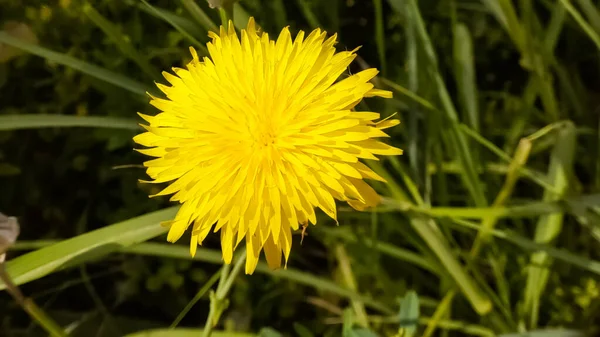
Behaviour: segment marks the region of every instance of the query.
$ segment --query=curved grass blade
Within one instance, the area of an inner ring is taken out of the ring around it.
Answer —
[[[176,329],[160,329],[146,330],[133,333],[127,335],[124,337],[196,337],[202,335],[203,328],[178,328]],[[221,331],[214,331],[210,332],[212,337],[253,337],[258,336],[255,334],[241,332]]]
[[[169,24],[185,37],[189,41],[193,44],[199,49],[201,54],[205,55],[209,54],[207,49],[204,44],[199,41],[191,34],[173,19],[165,14],[164,12],[156,8],[144,0],[140,0],[144,5],[157,16]]]
[[[172,219],[176,214],[178,207],[173,207],[150,213],[137,217],[78,236],[18,257],[6,263],[6,270],[17,286],[40,278],[52,273],[88,260],[114,252],[137,243],[143,242],[167,232],[168,228],[161,226],[160,222]],[[0,290],[5,289],[5,285],[0,283]]]
[[[100,67],[80,60],[62,53],[56,52],[37,45],[32,44],[11,36],[4,32],[0,32],[0,42],[20,49],[30,53],[44,58],[50,61],[67,66],[80,71],[84,73],[122,88],[139,95],[145,95],[149,89],[144,85],[127,77]]]
[[[495,237],[507,241],[520,247],[525,250],[533,252],[543,252],[553,258],[591,272],[600,276],[600,261],[589,259],[570,252],[563,249],[559,249],[549,245],[537,243],[516,233],[516,232],[493,229],[489,234]],[[481,226],[480,224],[465,220],[453,218],[449,224],[453,227],[457,228],[462,227],[479,231]]]
[[[388,306],[377,301],[340,286],[329,280],[320,278],[311,274],[290,268],[275,270],[270,269],[265,262],[260,261],[257,266],[256,271],[274,277],[287,279],[297,283],[312,287],[319,290],[325,291],[350,299],[362,301],[365,305],[384,313],[390,314],[394,312]],[[223,261],[221,252],[215,250],[199,247],[195,259],[190,256],[187,246],[155,243],[144,243],[127,248],[124,252],[152,256],[167,257],[181,259],[194,259],[222,265]]]
[[[41,128],[64,127],[81,127],[104,128],[135,130],[140,130],[141,128],[133,119],[99,116],[83,116],[61,115],[28,114],[26,115],[8,115],[0,116],[0,131],[5,130],[32,129]]]
[[[164,20],[168,22],[168,23],[172,22],[176,24],[184,30],[189,33],[193,36],[202,36],[206,34],[202,29],[191,20],[185,17],[176,14],[172,12],[155,6],[152,8],[148,7],[136,0],[128,0],[127,3],[136,7],[150,15],[154,16],[156,18]]]
[[[86,3],[83,7],[83,11],[91,21],[105,33],[113,42],[121,52],[124,55],[139,66],[141,70],[145,72],[150,78],[156,80],[160,78],[160,74],[152,66],[144,55],[140,54],[125,35],[118,30],[116,26],[101,14],[90,4]]]
[[[194,0],[181,0],[183,6],[187,9],[190,14],[196,21],[198,23],[202,26],[207,30],[212,30],[216,32],[218,28],[216,24],[212,20],[202,9],[200,6],[198,6]]]

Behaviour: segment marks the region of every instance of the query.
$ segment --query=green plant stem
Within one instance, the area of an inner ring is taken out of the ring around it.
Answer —
[[[346,285],[350,290],[357,291],[357,286],[355,278],[353,274],[350,261],[347,253],[345,249],[343,244],[338,244],[335,249],[336,257],[338,261],[340,270],[344,281]],[[350,300],[356,317],[357,323],[366,328],[370,327],[369,326],[366,310],[364,305],[362,301],[358,300]]]
[[[189,311],[206,293],[217,281],[222,270],[221,269],[215,273],[201,288],[190,302],[186,306],[180,313],[170,326],[171,329],[175,328],[181,321]]]
[[[223,6],[219,8],[219,13],[222,25],[225,29],[227,29],[229,21],[234,19],[233,12],[233,5],[232,3],[228,3],[223,5]]]
[[[31,299],[25,297],[17,286],[13,283],[11,277],[5,272],[4,263],[0,263],[0,280],[5,283],[7,289],[10,294],[15,300],[29,315],[36,322],[53,337],[65,337],[69,335],[51,318]]]
[[[228,304],[226,297],[242,267],[246,259],[246,250],[243,250],[235,263],[233,270],[229,274],[230,265],[224,265],[221,270],[219,284],[216,293],[212,292],[209,313],[203,330],[202,337],[210,337],[213,328],[217,323],[223,311],[227,308]]]

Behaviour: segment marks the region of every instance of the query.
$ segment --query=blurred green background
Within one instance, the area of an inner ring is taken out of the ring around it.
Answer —
[[[406,150],[404,156],[368,163],[390,183],[374,185],[385,200],[374,212],[357,213],[339,204],[339,227],[322,215],[300,246],[300,233],[296,233],[288,269],[272,272],[262,263],[253,276],[238,275],[225,299],[229,302],[215,329],[214,336],[533,336],[600,335],[600,135],[600,11],[596,0],[243,0],[234,6],[234,23],[241,29],[251,15],[273,37],[288,24],[293,32],[320,27],[339,36],[338,51],[362,46],[350,73],[372,66],[381,69],[375,86],[394,91],[394,100],[368,99],[357,108],[389,116],[396,111],[403,124],[390,130],[393,144]],[[73,336],[200,336],[210,308],[208,288],[216,289],[221,266],[218,235],[211,235],[193,261],[189,256],[187,239],[168,245],[159,223],[175,214],[167,198],[148,198],[154,186],[137,183],[146,177],[141,164],[146,158],[134,152],[131,137],[139,132],[137,112],[156,114],[144,93],[162,80],[159,73],[190,62],[189,45],[201,51],[209,30],[220,24],[219,13],[203,0],[141,1],[133,0],[75,1],[0,0],[0,212],[19,218],[22,234],[8,253],[7,272],[49,317]],[[45,336],[39,321],[31,318],[5,290],[0,293],[0,336]]]

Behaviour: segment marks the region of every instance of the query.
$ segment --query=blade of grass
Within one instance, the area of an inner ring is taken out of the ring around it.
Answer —
[[[124,0],[129,4],[136,7],[154,17],[159,19],[164,20],[163,18],[167,18],[169,20],[166,22],[172,22],[178,25],[179,27],[193,36],[200,37],[207,37],[206,32],[201,29],[191,20],[187,18],[167,10],[154,6],[154,8],[150,8],[146,6],[138,0]]]
[[[572,169],[576,144],[576,134],[574,125],[571,123],[565,123],[563,127],[559,130],[555,146],[551,155],[549,170],[548,176],[559,193],[558,195],[545,190],[543,201],[553,201],[557,200],[565,195],[569,189],[569,182]],[[547,268],[543,268],[536,267],[542,265],[548,265],[550,261],[548,254],[543,252],[538,252],[531,255],[531,264],[527,271],[527,278],[524,297],[524,308],[525,312],[529,317],[529,327],[534,330],[537,326],[540,298],[546,286],[548,279],[550,270]],[[535,239],[536,243],[549,243],[553,241],[561,231],[564,216],[563,212],[541,216],[536,226]]]
[[[172,323],[170,329],[175,329],[181,321],[191,309],[213,286],[219,279],[221,272],[220,268],[200,289],[196,294],[193,299],[189,302]]]
[[[72,265],[90,260],[95,257],[114,252],[190,260],[196,260],[220,265],[224,262],[220,251],[199,247],[195,257],[191,257],[189,250],[186,246],[169,244],[141,242],[165,233],[168,229],[157,222],[172,219],[178,209],[174,207],[138,217],[63,241],[43,241],[32,244],[25,242],[22,246],[16,245],[15,249],[28,248],[35,246],[50,245],[18,257],[7,263],[7,269],[17,285],[32,281]],[[361,301],[367,306],[386,314],[392,314],[394,311],[384,304],[369,297],[358,294],[329,280],[317,277],[311,274],[290,268],[279,270],[271,270],[265,262],[259,261],[256,271],[273,277],[285,279],[346,298]],[[437,302],[421,297],[421,303],[425,306],[436,306]],[[0,290],[5,289],[0,284]]]
[[[426,173],[420,170],[427,161],[427,137],[423,137],[422,132],[423,128],[421,120],[419,117],[419,108],[415,102],[410,102],[409,106],[412,110],[408,117],[408,128],[409,136],[407,150],[409,160],[413,175],[419,181],[424,182],[429,179]],[[406,35],[406,65],[407,69],[409,92],[410,94],[418,92],[419,88],[419,66],[418,45],[414,20],[407,20]],[[409,16],[409,12],[404,10],[404,5],[400,10],[406,12]],[[405,89],[397,85],[390,83],[400,89]],[[426,151],[421,150],[426,149]]]
[[[450,98],[450,96],[439,72],[437,58],[431,41],[426,29],[416,1],[410,0],[408,3],[410,4],[409,8],[417,29],[417,34],[420,39],[430,66],[431,75],[436,86],[438,96],[442,104],[445,119],[454,122],[458,122],[458,115]],[[478,206],[483,207],[487,205],[487,202],[477,175],[473,158],[466,139],[462,133],[453,122],[447,132],[450,142],[450,146],[454,153],[458,157],[463,170],[462,179],[474,203]]]
[[[382,0],[373,0],[374,9],[375,17],[375,39],[377,47],[382,75],[386,77],[387,71],[385,52],[385,48],[384,25],[383,15]]]
[[[589,259],[562,249],[558,249],[547,244],[539,244],[514,232],[507,230],[500,230],[494,229],[489,233],[496,238],[504,240],[522,248],[522,249],[533,252],[543,252],[555,259],[572,265],[595,274],[600,275],[600,261]],[[456,228],[467,228],[479,231],[481,226],[480,224],[462,219],[452,219],[452,222]]]
[[[499,207],[505,204],[508,200],[513,191],[515,185],[518,179],[518,170],[525,165],[530,153],[532,145],[531,141],[527,139],[523,139],[520,143],[511,162],[503,185],[492,204],[492,207]],[[498,218],[492,215],[483,219],[481,227],[475,239],[470,251],[470,258],[473,259],[478,256],[482,246],[487,240],[489,236],[489,232],[494,228],[498,220]]]
[[[381,78],[381,82],[401,94],[406,96],[412,100],[429,109],[435,111],[439,111],[433,104],[424,98],[421,97],[412,91],[397,84],[390,80],[385,78]]]
[[[271,5],[273,12],[273,17],[277,26],[278,30],[288,25],[287,12],[286,14],[284,2],[283,0],[273,0],[271,1]]]
[[[147,91],[155,92],[150,90],[144,85],[120,74],[112,72],[103,68],[77,59],[62,53],[56,52],[37,45],[25,42],[10,35],[4,32],[0,32],[0,42],[12,46],[30,53],[44,58],[50,61],[75,69],[84,73],[122,88],[139,95],[145,95]]]
[[[145,330],[129,334],[124,337],[197,337],[202,334],[203,328],[177,328],[175,329],[159,329]],[[250,333],[241,332],[223,331],[216,331],[215,330],[211,331],[211,337],[258,337],[258,335]]]
[[[174,28],[191,43],[198,48],[200,53],[203,55],[209,55],[208,51],[204,44],[199,41],[179,24],[169,16],[165,15],[165,13],[156,8],[148,3],[148,2],[144,0],[140,0],[145,6],[157,16],[166,22]]]
[[[300,7],[301,11],[308,23],[311,28],[314,29],[320,27],[321,27],[319,21],[315,15],[310,7],[310,4],[305,0],[296,0],[298,7]]]
[[[459,93],[460,102],[465,113],[467,124],[474,130],[479,132],[479,119],[477,87],[476,85],[473,46],[471,35],[467,26],[461,23],[457,23],[454,27],[453,41],[454,61],[454,71]]]
[[[320,278],[311,274],[290,268],[277,270],[271,270],[265,262],[260,260],[255,271],[275,277],[287,279],[297,283],[312,287],[319,290],[328,292],[350,299],[361,301],[367,306],[385,313],[394,313],[389,307],[371,298],[359,294],[346,288],[340,286],[326,279]],[[146,243],[126,248],[123,252],[151,256],[166,257],[189,260],[193,259],[218,264],[222,264],[222,255],[220,251],[213,250],[199,247],[195,258],[190,257],[189,250],[186,246],[154,243]]]
[[[6,270],[17,286],[40,278],[52,273],[97,257],[105,255],[131,245],[142,242],[160,235],[166,232],[168,228],[161,226],[160,222],[172,219],[176,214],[178,206],[150,213],[124,221],[65,240],[58,243],[18,257],[6,263]],[[0,291],[6,288],[0,283]]]
[[[335,255],[338,262],[338,267],[341,273],[344,282],[346,287],[350,290],[356,292],[358,287],[356,281],[354,274],[352,270],[350,259],[343,244],[337,244],[335,248]],[[355,314],[356,318],[356,322],[363,327],[369,328],[369,323],[368,323],[366,310],[364,305],[361,301],[357,300],[351,300],[351,304]]]
[[[99,116],[82,116],[60,115],[30,114],[25,115],[0,115],[0,130],[7,130],[30,129],[40,128],[63,127],[81,127],[104,128],[135,130],[141,130],[141,128],[133,119]]]
[[[511,162],[511,157],[491,142],[486,139],[478,133],[467,126],[463,124],[459,126],[462,132],[471,137],[479,143],[495,154],[499,157],[507,162]],[[547,190],[556,192],[555,187],[548,182],[545,178],[537,174],[531,170],[525,167],[518,168],[518,172],[524,176],[529,178],[540,186]]]
[[[411,214],[409,220],[412,227],[426,243],[429,248],[439,260],[441,264],[456,283],[476,311],[482,315],[488,312],[492,309],[490,300],[482,292],[456,258],[436,223],[431,219],[419,214]],[[400,188],[395,184],[393,179],[385,169],[377,162],[369,162],[369,166],[382,177],[388,181],[387,186],[390,190],[392,197],[405,203],[412,206],[408,198]]]
[[[412,251],[381,241],[374,241],[370,238],[361,238],[366,246],[371,247],[381,253],[401,261],[407,262],[424,269],[434,274],[439,274],[440,270],[439,269],[440,267],[438,263],[426,257]],[[347,232],[334,229],[336,228],[318,227],[314,229],[320,234],[345,241],[351,243],[355,243],[359,240],[357,237]],[[17,248],[21,243],[16,243]]]
[[[478,314],[483,315],[492,311],[492,303],[476,284],[456,258],[433,220],[420,217],[412,216],[410,220],[413,229],[422,237],[438,258],[444,267],[452,277],[456,284],[461,290]]]
[[[140,68],[145,73],[151,78],[155,80],[160,79],[160,74],[151,66],[146,57],[138,52],[133,46],[130,39],[120,32],[114,24],[108,20],[93,7],[88,3],[83,4],[83,11],[89,19],[105,33],[113,42],[122,53],[132,61],[137,64]]]
[[[590,0],[578,0],[579,5],[586,16],[591,25],[597,33],[600,33],[600,13],[598,9],[597,5],[593,4]]]
[[[209,15],[205,13],[201,7],[197,5],[195,0],[181,0],[182,4],[196,21],[198,23],[208,31],[212,30],[216,32],[218,28],[216,24],[212,20]]]
[[[245,29],[247,26],[248,20],[249,22],[250,15],[242,6],[239,2],[236,2],[233,7],[233,20],[234,24],[237,29]]]
[[[594,43],[600,51],[600,36],[594,30],[585,20],[582,16],[572,4],[567,0],[560,0],[560,3],[564,6],[581,28],[586,34]]]

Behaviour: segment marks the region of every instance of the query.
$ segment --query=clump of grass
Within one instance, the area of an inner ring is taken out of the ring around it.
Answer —
[[[597,104],[600,15],[592,1],[511,2],[502,0],[462,1],[375,0],[371,1],[247,0],[235,4],[232,17],[239,28],[251,14],[271,34],[290,24],[293,30],[321,27],[340,33],[340,49],[364,45],[355,69],[374,65],[383,70],[374,83],[395,93],[394,100],[369,102],[389,115],[397,111],[404,124],[389,141],[407,150],[403,157],[368,164],[389,182],[376,187],[384,197],[383,204],[369,214],[340,209],[340,225],[311,228],[302,246],[297,243],[289,269],[273,272],[260,263],[257,270],[265,276],[221,278],[230,293],[218,291],[220,308],[210,307],[206,294],[222,271],[214,268],[221,263],[215,242],[208,242],[192,265],[186,247],[146,241],[165,232],[156,222],[174,211],[169,209],[137,217],[163,207],[167,203],[148,199],[136,184],[140,172],[110,167],[139,163],[140,158],[131,153],[130,135],[136,130],[133,112],[146,110],[143,94],[159,69],[182,64],[187,45],[203,46],[208,30],[216,29],[221,17],[203,1],[94,2],[20,6],[17,0],[7,0],[0,20],[17,19],[30,25],[41,41],[37,46],[0,31],[0,49],[9,45],[45,59],[22,56],[0,66],[0,206],[33,227],[13,249],[35,250],[9,260],[7,270],[17,285],[29,282],[49,314],[79,335],[100,330],[129,332],[161,326],[186,326],[198,336],[210,311],[219,330],[260,331],[260,335],[347,336],[375,334],[383,336],[491,335],[543,330],[550,335],[579,332],[598,333],[600,326],[594,320],[600,313],[599,211],[600,166]],[[61,292],[90,296],[91,302],[78,308],[64,296],[52,303],[47,296]],[[16,306],[3,313],[5,330],[18,336],[21,323],[10,323],[21,313]],[[41,179],[40,167],[51,167],[64,190],[58,193],[53,181]],[[81,221],[108,226],[81,234]],[[70,267],[86,262],[91,272],[73,275]],[[185,330],[148,332],[176,336]],[[91,318],[81,318],[81,310],[92,312]],[[46,90],[54,90],[51,98],[41,95]],[[68,128],[75,127],[93,128],[94,132]],[[32,92],[27,100],[17,92]],[[75,174],[80,187],[72,187]],[[0,299],[9,308],[10,298]]]

